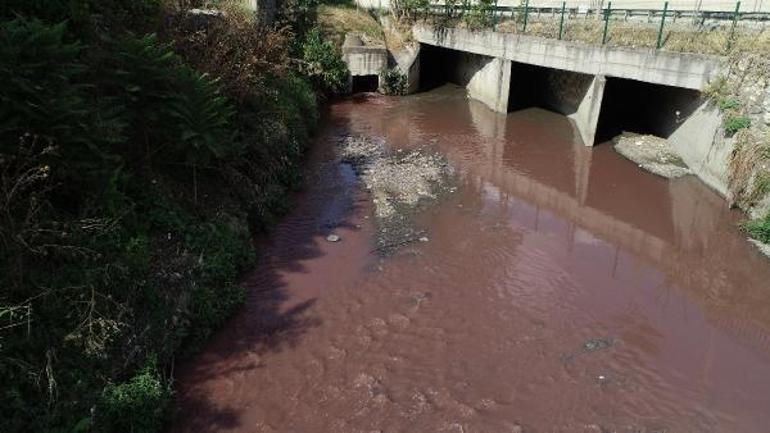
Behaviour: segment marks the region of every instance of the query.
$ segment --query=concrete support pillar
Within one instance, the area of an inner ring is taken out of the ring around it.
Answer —
[[[593,146],[603,98],[606,79],[603,75],[596,75],[593,78],[587,90],[579,104],[576,112],[568,116],[575,122],[584,145],[589,146]]]
[[[588,149],[582,149],[578,147],[574,155],[574,167],[576,191],[576,197],[580,206],[584,206],[587,200],[589,189],[593,152]]]
[[[468,68],[465,72],[470,72],[466,86],[470,97],[483,103],[494,111],[501,113],[507,113],[510,82],[511,66],[511,61],[495,57],[493,58],[482,56],[473,56],[462,68]]]

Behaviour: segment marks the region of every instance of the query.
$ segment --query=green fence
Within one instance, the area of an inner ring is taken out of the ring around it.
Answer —
[[[723,46],[728,49],[735,39],[736,28],[741,24],[760,26],[770,23],[770,13],[762,12],[741,12],[741,1],[737,1],[732,12],[700,10],[670,10],[668,1],[661,1],[658,9],[614,9],[611,2],[607,2],[605,7],[593,9],[573,6],[566,1],[555,7],[531,7],[528,0],[524,0],[517,6],[500,6],[496,0],[445,0],[440,2],[430,2],[424,9],[425,17],[431,16],[442,19],[462,19],[470,14],[475,18],[474,23],[478,23],[478,14],[485,14],[488,27],[495,28],[501,22],[515,25],[515,33],[528,34],[533,17],[540,19],[544,17],[550,18],[555,27],[558,22],[558,30],[548,36],[564,40],[569,25],[581,20],[595,23],[597,31],[595,43],[608,44],[612,30],[627,23],[644,23],[650,30],[654,28],[657,32],[655,39],[650,41],[650,45],[657,49],[663,48],[666,42],[665,33],[674,25],[681,26],[683,22],[695,32],[708,32],[710,26],[721,26],[726,40]]]

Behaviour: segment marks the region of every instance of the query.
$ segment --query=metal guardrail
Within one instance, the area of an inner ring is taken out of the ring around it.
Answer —
[[[632,9],[612,8],[612,1],[608,2],[605,8],[568,7],[566,1],[562,2],[561,7],[531,7],[528,0],[524,0],[524,4],[520,6],[502,6],[495,3],[484,5],[484,11],[489,14],[493,27],[501,18],[514,18],[521,26],[521,33],[526,33],[530,16],[535,15],[539,17],[546,15],[559,20],[558,40],[564,38],[565,19],[575,19],[581,17],[603,21],[602,44],[606,44],[611,21],[627,21],[643,17],[649,24],[659,21],[656,48],[661,49],[663,42],[663,35],[667,22],[673,23],[686,18],[696,27],[702,26],[707,22],[725,22],[730,25],[730,36],[728,40],[728,49],[733,39],[736,27],[740,22],[770,23],[770,12],[740,12],[741,1],[737,1],[733,12],[700,10],[669,10],[669,1],[663,2],[660,9]],[[461,18],[481,3],[472,4],[470,0],[452,1],[446,0],[442,2],[431,2],[422,12],[426,15],[442,16],[452,18]]]

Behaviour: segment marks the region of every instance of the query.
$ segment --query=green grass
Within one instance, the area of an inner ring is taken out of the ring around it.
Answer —
[[[746,222],[742,224],[742,229],[752,238],[764,243],[770,244],[770,213],[766,217]]]

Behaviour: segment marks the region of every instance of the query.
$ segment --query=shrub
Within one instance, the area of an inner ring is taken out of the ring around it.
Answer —
[[[302,65],[300,69],[305,76],[314,84],[315,88],[324,94],[331,95],[339,93],[345,89],[349,73],[346,65],[341,56],[332,43],[323,39],[320,28],[316,27],[308,32],[302,45]]]
[[[430,4],[429,0],[394,0],[390,2],[391,8],[398,19],[403,19],[409,21],[416,19],[418,14],[422,11],[426,11]]]
[[[402,95],[406,94],[408,85],[406,75],[402,74],[398,68],[386,69],[381,74],[382,92],[388,95]]]
[[[725,133],[729,136],[733,135],[737,132],[741,130],[749,127],[751,123],[751,119],[749,117],[741,115],[736,116],[729,116],[725,118],[724,125]]]
[[[284,76],[287,71],[291,34],[288,27],[266,28],[255,22],[252,14],[245,14],[236,10],[211,22],[202,29],[194,17],[184,13],[177,14],[170,18],[165,30],[167,37],[173,40],[174,48],[188,64],[220,80],[225,95],[237,104],[243,103],[248,99],[269,90],[265,82],[267,77]]]
[[[316,20],[317,7],[320,3],[319,0],[282,0],[277,15],[277,21],[283,25],[289,27],[293,33],[297,36],[297,40],[303,40],[307,32],[315,26]]]
[[[742,229],[751,237],[764,243],[770,243],[770,213],[766,217],[759,219],[746,222],[742,224]]]
[[[165,0],[9,0],[4,0],[0,10],[0,18],[11,19],[18,16],[36,17],[50,24],[68,21],[74,24],[69,30],[84,36],[94,37],[96,30],[118,32],[130,29],[137,31],[146,31],[159,22]]]
[[[155,35],[138,36],[123,30],[141,30],[161,0],[74,0],[30,1],[10,0],[17,13],[40,15],[40,19],[17,17],[5,7],[0,13],[13,19],[0,22],[0,288],[0,384],[0,412],[4,431],[158,431],[169,391],[159,372],[186,341],[193,348],[214,331],[243,299],[243,291],[235,283],[240,273],[254,261],[250,230],[266,226],[286,205],[286,191],[297,184],[299,160],[318,116],[315,94],[307,78],[290,72],[286,29],[260,35],[245,16],[226,15],[236,26],[216,26],[204,38],[196,29],[170,45]],[[333,76],[319,75],[319,83],[334,83]],[[319,64],[340,65],[320,55]],[[54,21],[67,18],[72,26]]]
[[[742,104],[740,100],[736,98],[724,98],[719,100],[718,101],[718,107],[723,111],[732,110],[740,108]]]
[[[86,66],[80,59],[82,47],[78,44],[65,41],[66,26],[62,24],[49,26],[36,19],[18,18],[2,24],[0,28],[0,134],[0,149],[13,153],[20,137],[27,135],[36,137],[40,141],[55,146],[62,163],[52,174],[67,187],[68,192],[64,194],[69,198],[79,195],[78,190],[89,189],[90,183],[113,170],[119,161],[115,154],[109,151],[109,146],[123,137],[123,121],[118,112],[105,110],[98,118],[91,109],[91,98],[92,86],[86,82]]]
[[[463,15],[463,20],[468,28],[473,30],[485,28],[491,25],[491,16],[493,4],[492,0],[478,0],[477,2],[473,3],[469,11]]]
[[[170,393],[168,389],[157,370],[157,363],[154,359],[150,359],[145,367],[134,376],[126,382],[118,384],[110,384],[105,387],[98,409],[96,426],[98,431],[113,432],[154,433],[160,431],[166,404],[170,397]]]

